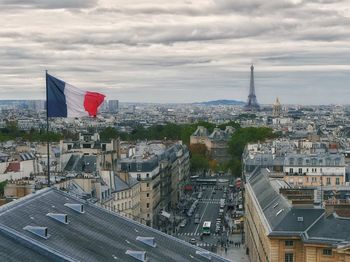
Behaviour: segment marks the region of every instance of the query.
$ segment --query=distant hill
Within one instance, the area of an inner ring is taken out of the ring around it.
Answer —
[[[194,104],[198,104],[211,106],[212,105],[245,105],[246,103],[242,101],[234,100],[214,100],[212,101],[201,102],[193,103]]]

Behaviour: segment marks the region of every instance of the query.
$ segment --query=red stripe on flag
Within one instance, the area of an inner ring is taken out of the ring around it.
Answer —
[[[104,101],[105,95],[99,93],[93,92],[86,92],[84,99],[84,106],[85,110],[89,113],[89,117],[90,116],[96,117],[98,108],[102,103]]]

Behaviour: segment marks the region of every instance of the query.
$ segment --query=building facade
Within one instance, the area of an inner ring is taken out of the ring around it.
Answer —
[[[335,213],[327,214],[323,208],[316,208],[312,205],[301,205],[293,204],[284,196],[279,192],[281,188],[285,189],[288,185],[284,182],[279,180],[269,178],[269,170],[263,169],[264,170],[256,169],[253,173],[248,176],[245,188],[245,211],[246,217],[244,226],[247,251],[249,255],[250,261],[271,261],[299,262],[344,261],[350,261],[350,246],[348,241],[350,220],[340,216]]]
[[[166,211],[176,206],[180,198],[184,182],[189,176],[189,153],[187,147],[181,144],[177,143],[166,145],[159,143],[148,142],[148,144],[143,144],[143,155],[138,155],[137,149],[134,155],[120,160],[118,164],[118,172],[128,173],[134,179],[140,182],[140,219],[150,226],[154,227],[158,227],[158,217],[162,210]],[[147,151],[152,148],[158,147],[156,151],[152,153]]]
[[[208,151],[210,158],[214,159],[220,163],[226,162],[230,160],[230,156],[228,152],[229,147],[228,144],[232,134],[236,131],[232,126],[227,126],[225,130],[222,130],[218,128],[214,128],[213,132],[210,135],[206,128],[202,126],[198,126],[196,131],[191,135],[190,140],[190,144],[204,144]]]

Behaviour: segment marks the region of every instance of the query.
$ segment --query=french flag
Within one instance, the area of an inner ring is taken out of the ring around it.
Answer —
[[[67,83],[48,74],[46,74],[47,96],[47,117],[76,117],[89,116],[96,117],[98,108],[102,103],[104,101],[105,95],[99,93],[93,92],[84,91],[73,86]]]

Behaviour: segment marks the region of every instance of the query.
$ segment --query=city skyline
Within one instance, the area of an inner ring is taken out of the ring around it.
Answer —
[[[105,93],[108,99],[117,99],[122,102],[157,102],[170,103],[195,102],[222,99],[247,101],[251,62],[255,65],[255,85],[258,101],[262,104],[272,104],[278,96],[283,104],[349,104],[346,98],[350,95],[349,42],[350,32],[348,28],[350,11],[346,1],[317,0],[263,1],[252,0],[246,1],[207,0],[199,1],[174,1],[166,6],[160,1],[118,1],[118,4],[107,0],[64,1],[24,0],[0,0],[0,21],[3,27],[0,37],[0,52],[2,59],[0,93],[1,99],[45,99],[45,69],[55,76],[85,90],[91,89]]]

